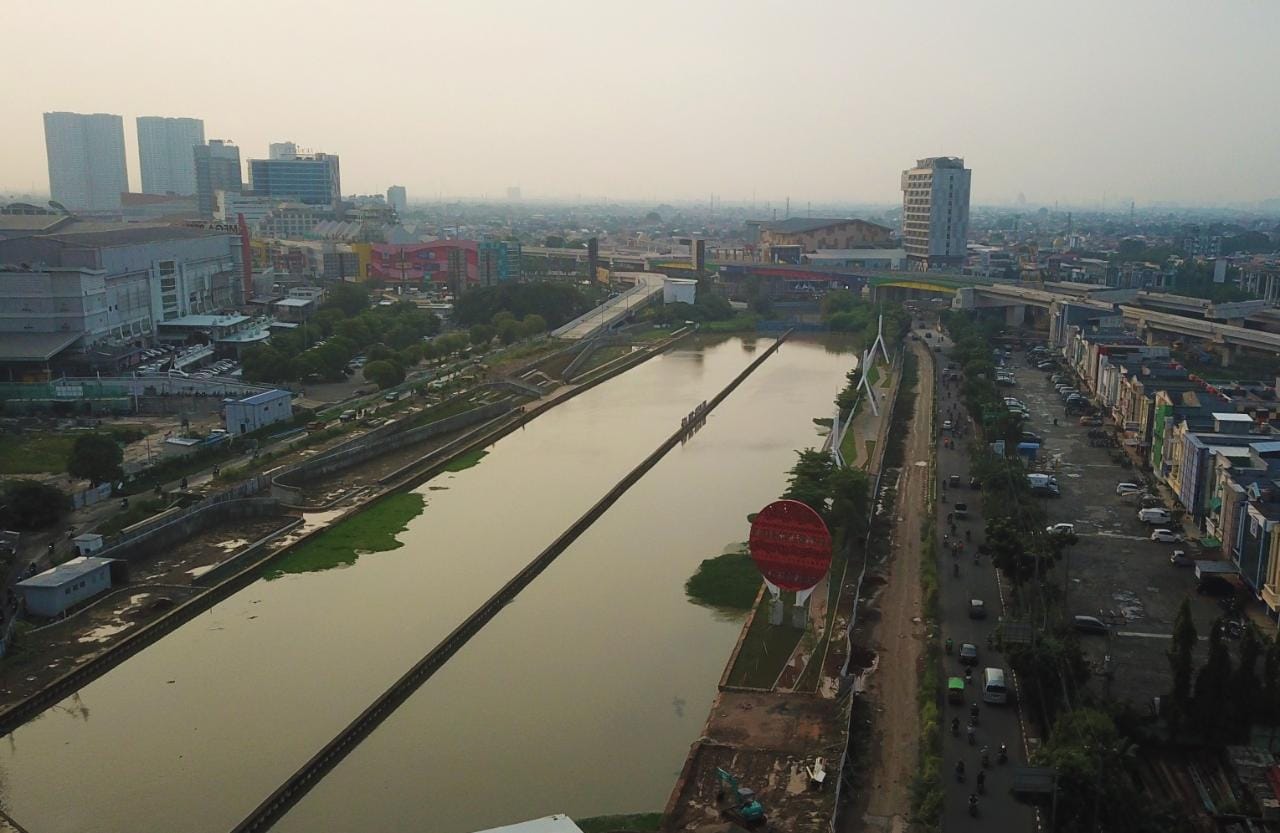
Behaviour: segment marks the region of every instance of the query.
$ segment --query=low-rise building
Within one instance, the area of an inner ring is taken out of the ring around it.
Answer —
[[[293,414],[292,407],[292,394],[289,390],[274,389],[238,400],[228,400],[224,402],[224,420],[228,432],[234,436],[250,433],[271,424],[291,419]]]
[[[887,227],[861,219],[805,218],[790,218],[785,220],[763,223],[760,227],[760,243],[765,252],[766,260],[773,260],[769,253],[774,248],[798,247],[800,253],[812,253],[820,250],[855,249],[889,245],[892,231]]]
[[[275,315],[278,320],[293,323],[301,323],[309,319],[316,306],[313,300],[305,298],[290,297],[275,302],[273,306]]]
[[[122,563],[116,560],[94,556],[80,556],[22,581],[16,585],[23,599],[27,612],[39,616],[51,618],[61,616],[70,608],[109,589],[113,584],[112,564]]]

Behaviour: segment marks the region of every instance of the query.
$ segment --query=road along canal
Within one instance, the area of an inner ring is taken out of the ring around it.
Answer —
[[[383,549],[391,525],[399,548],[363,555],[341,567],[290,572],[253,584],[17,731],[0,755],[5,805],[18,820],[42,831],[146,829],[225,831],[660,442],[695,404],[710,397],[750,362],[753,354],[736,338],[706,344],[688,343],[558,407],[498,444],[473,468],[435,478],[417,490],[426,507],[415,516],[411,500],[387,514],[368,549]],[[708,706],[738,623],[687,602],[682,584],[699,562],[745,534],[745,514],[780,492],[796,446],[818,443],[810,417],[825,414],[851,357],[809,341],[786,344],[714,412],[703,430],[666,458],[314,791],[276,829],[467,830],[559,809],[582,815],[659,807]],[[78,801],[66,800],[67,773],[75,773]],[[329,562],[313,553],[306,566],[322,568]]]

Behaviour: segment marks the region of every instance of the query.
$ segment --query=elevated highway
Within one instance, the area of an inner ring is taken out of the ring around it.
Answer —
[[[650,272],[629,273],[615,273],[615,277],[635,282],[633,287],[553,331],[555,337],[569,339],[584,339],[608,329],[626,318],[632,310],[654,302],[662,296],[664,275]]]
[[[1160,297],[1178,299],[1175,303],[1186,307],[1188,314],[1179,314],[1152,309],[1135,302],[1142,296],[1129,292],[1126,300],[1136,301],[1129,303],[1106,300],[1103,292],[1082,296],[1059,291],[1006,284],[991,284],[971,288],[958,294],[955,303],[957,309],[1007,308],[1006,320],[1014,324],[1020,323],[1027,307],[1049,310],[1055,304],[1068,304],[1096,309],[1100,313],[1121,316],[1149,339],[1154,332],[1163,332],[1220,346],[1230,351],[1243,348],[1273,355],[1280,354],[1280,334],[1193,316],[1213,311],[1214,304],[1180,296],[1169,296],[1159,293]],[[1221,305],[1218,315],[1238,313],[1244,318],[1257,313],[1251,306]]]

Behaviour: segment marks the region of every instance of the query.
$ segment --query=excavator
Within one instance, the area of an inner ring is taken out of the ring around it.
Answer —
[[[724,769],[717,767],[716,773],[720,785],[715,798],[722,814],[736,823],[749,828],[760,826],[767,822],[764,809],[752,790],[742,787],[735,776]]]

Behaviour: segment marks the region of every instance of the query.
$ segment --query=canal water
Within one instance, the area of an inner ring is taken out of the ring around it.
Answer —
[[[771,341],[731,338],[680,347],[554,409],[494,446],[477,466],[424,483],[425,508],[398,534],[398,549],[364,555],[349,566],[258,581],[17,731],[0,750],[0,799],[16,820],[41,833],[141,830],[225,832],[674,429],[694,405],[712,396]],[[331,774],[276,828],[285,831],[349,830],[460,833],[559,811],[577,816],[661,810],[690,743],[697,738],[741,621],[689,602],[682,586],[700,562],[746,536],[746,515],[781,492],[796,448],[821,443],[811,417],[826,415],[853,357],[830,342],[795,340],[786,344],[712,414],[706,426],[655,468]]]

